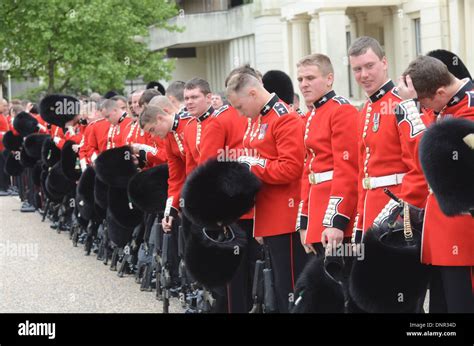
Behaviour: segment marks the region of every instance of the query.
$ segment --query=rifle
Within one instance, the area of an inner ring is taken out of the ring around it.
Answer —
[[[85,242],[85,251],[87,256],[90,255],[90,254],[92,247],[93,242],[97,235],[98,226],[99,226],[96,221],[90,220],[87,229],[87,236]]]
[[[50,210],[51,200],[48,198],[46,201],[45,207],[43,211],[42,218],[42,222],[44,222],[48,213]]]
[[[250,313],[263,313],[264,295],[264,274],[265,260],[257,260],[255,264],[255,270],[253,280],[252,292],[253,300],[253,306]]]
[[[155,221],[154,215],[148,215],[146,224],[146,228],[145,232],[144,241],[141,245],[138,254],[138,260],[136,276],[136,282],[139,283],[141,278],[141,282],[140,291],[151,291],[151,283],[153,271],[155,268],[155,264],[153,260],[153,255],[155,243],[155,238],[153,233],[154,219]]]
[[[178,255],[180,259],[178,270],[181,285],[180,289],[181,291],[179,294],[179,299],[183,308],[187,307],[186,306],[186,297],[190,289],[190,279],[187,272],[184,258],[185,254],[185,237],[184,232],[181,225],[178,228]]]
[[[118,246],[114,246],[112,254],[111,261],[110,270],[113,271],[117,271],[117,265],[119,258],[119,252],[120,248]]]
[[[129,274],[133,274],[135,271],[134,266],[136,261],[139,248],[142,239],[141,239],[143,227],[143,223],[138,224],[133,231],[133,239],[124,248],[124,256],[122,257],[122,261],[119,269],[117,273],[118,277],[123,277],[126,271]]]
[[[171,287],[171,277],[169,267],[170,266],[169,259],[169,252],[171,233],[164,233],[163,236],[162,250],[161,259],[161,268],[160,281],[159,283],[161,287],[162,292],[163,304],[163,313],[169,313],[169,300],[170,294],[169,290]]]
[[[263,270],[264,284],[264,313],[274,313],[278,312],[276,301],[276,298],[274,284],[273,272],[272,272],[270,256],[269,252],[268,247],[264,245],[265,267]]]
[[[155,263],[156,271],[155,269],[156,289],[156,299],[162,301],[162,288],[160,282],[160,277],[162,270],[161,264],[162,262],[161,258],[162,256],[163,241],[162,240],[162,227],[158,215],[154,223],[154,227],[157,226],[157,231],[155,234],[156,237],[155,246],[156,251],[155,256]]]

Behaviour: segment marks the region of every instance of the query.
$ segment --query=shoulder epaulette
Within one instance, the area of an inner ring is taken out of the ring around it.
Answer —
[[[398,92],[398,88],[396,87],[395,87],[391,90],[391,93],[398,97],[400,99],[402,99],[399,94]]]
[[[280,102],[276,102],[273,107],[273,108],[279,116],[284,116],[282,115],[288,114],[290,113],[288,109],[284,103]]]
[[[334,100],[340,104],[340,105],[345,104],[350,104],[350,101],[344,97],[342,96],[334,96],[333,99]]]
[[[229,105],[224,105],[219,108],[220,109],[215,110],[215,111],[212,116],[215,117],[217,117],[222,113],[228,109],[229,109]]]
[[[474,91],[470,91],[466,92],[466,93],[468,97],[468,107],[474,107]]]

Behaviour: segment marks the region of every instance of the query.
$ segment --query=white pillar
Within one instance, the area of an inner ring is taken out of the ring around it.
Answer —
[[[449,0],[448,6],[449,6],[450,44],[450,50],[457,54],[463,58],[465,58],[465,34],[464,27],[465,29],[464,6],[464,0]]]
[[[389,78],[396,80],[397,76],[396,67],[396,59],[395,55],[396,49],[396,43],[394,38],[395,32],[394,34],[393,13],[390,7],[387,7],[382,8],[383,18],[384,28],[383,26],[384,34],[384,46],[385,54],[389,62],[388,67],[388,72]]]
[[[311,53],[315,53],[320,52],[321,48],[320,37],[319,32],[320,28],[319,19],[319,14],[316,12],[311,14],[312,19],[311,20],[309,25],[310,29],[310,43]]]
[[[464,62],[472,75],[474,71],[474,35],[471,34],[474,32],[474,26],[472,20],[474,17],[474,3],[470,0],[464,0],[464,9],[465,27],[464,26],[465,33],[465,39],[466,49],[465,54],[466,52]]]
[[[255,46],[256,68],[260,70],[263,75],[266,71],[274,69],[281,69],[284,64],[284,55],[289,53],[284,51],[283,32],[283,26],[279,15],[262,15],[255,18]]]
[[[347,68],[348,61],[347,56],[347,49],[345,8],[333,9],[323,10],[319,12],[319,24],[320,22],[319,32],[321,47],[321,51],[319,52],[329,56],[334,67],[335,73],[334,89],[338,95],[348,97],[349,93],[349,76]]]
[[[291,20],[292,32],[291,30],[292,42],[292,50],[291,48],[292,62],[290,71],[296,79],[296,65],[299,60],[303,57],[311,53],[310,42],[310,37],[309,28],[310,16],[297,16]]]
[[[281,20],[282,26],[282,38],[283,52],[286,52],[283,55],[283,70],[289,72],[293,65],[293,54],[291,53],[293,48],[292,24],[289,20],[283,17]]]

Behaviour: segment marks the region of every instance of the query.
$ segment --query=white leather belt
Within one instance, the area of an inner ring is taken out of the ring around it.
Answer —
[[[377,188],[401,184],[404,176],[405,176],[405,173],[401,173],[399,174],[394,174],[385,176],[377,177],[372,177],[364,178],[362,181],[363,188],[366,190],[369,190]]]
[[[314,173],[310,173],[308,176],[308,177],[310,184],[319,184],[323,182],[329,181],[333,179],[333,172],[335,171],[326,171],[328,172]]]

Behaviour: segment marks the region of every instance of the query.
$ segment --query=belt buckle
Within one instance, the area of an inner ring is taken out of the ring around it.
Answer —
[[[363,179],[363,186],[366,190],[370,190],[371,188],[370,181],[370,177],[367,177]]]
[[[310,173],[308,177],[310,184],[316,184],[315,174],[314,173]]]

